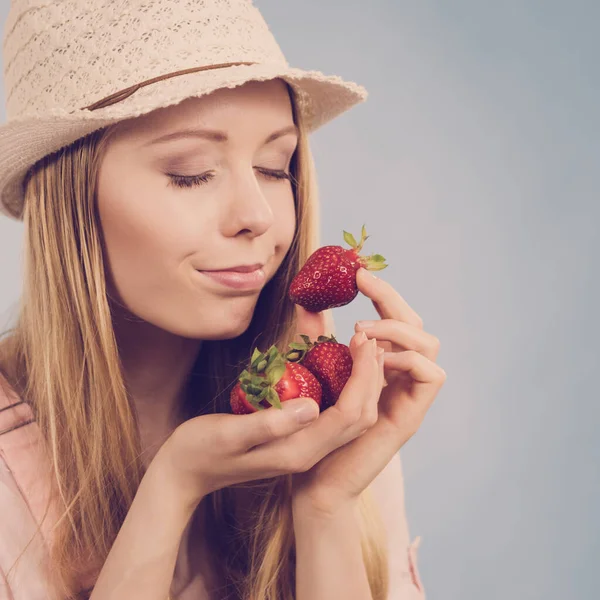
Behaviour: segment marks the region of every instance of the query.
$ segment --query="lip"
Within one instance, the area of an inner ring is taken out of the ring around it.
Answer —
[[[201,272],[235,272],[246,273],[253,272],[261,268],[265,265],[262,263],[257,263],[253,265],[244,265],[232,267],[224,269],[206,270]]]
[[[259,289],[264,285],[266,278],[264,270],[259,266],[250,271],[238,271],[239,267],[232,269],[216,271],[199,271],[197,272],[220,284],[234,289],[247,290]]]

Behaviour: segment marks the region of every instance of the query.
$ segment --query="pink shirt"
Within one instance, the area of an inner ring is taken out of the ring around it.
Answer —
[[[0,600],[47,600],[49,596],[48,587],[48,545],[51,538],[51,525],[57,521],[59,513],[56,504],[51,504],[50,513],[43,522],[40,532],[34,535],[36,529],[42,520],[51,487],[49,458],[42,445],[40,432],[29,405],[21,401],[0,375]],[[425,600],[425,594],[418,570],[416,553],[420,540],[418,536],[412,543],[408,543],[408,531],[404,515],[404,506],[399,516],[398,506],[383,511],[404,520],[403,526],[406,533],[406,551],[395,563],[394,572],[390,574],[394,584],[388,600]],[[34,539],[7,579],[7,572],[33,535]],[[96,575],[91,572],[82,578],[82,588],[92,587]],[[386,501],[383,492],[379,496],[381,503]],[[377,488],[372,486],[377,498]]]

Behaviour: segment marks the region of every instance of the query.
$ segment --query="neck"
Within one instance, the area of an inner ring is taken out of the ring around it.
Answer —
[[[201,346],[201,340],[184,338],[173,334],[132,316],[119,315],[115,319],[115,332],[126,386],[133,399],[136,409],[140,430],[144,460],[147,466],[163,443],[177,426],[183,422],[182,408],[185,401],[187,382],[193,365]]]

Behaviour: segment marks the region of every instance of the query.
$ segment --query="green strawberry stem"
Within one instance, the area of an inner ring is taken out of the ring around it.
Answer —
[[[301,362],[304,358],[307,352],[320,343],[330,342],[339,343],[333,334],[330,336],[320,335],[315,342],[311,342],[309,336],[302,334],[300,336],[304,341],[304,343],[294,342],[289,343],[288,346],[292,349],[283,356],[289,362]]]
[[[281,409],[282,408],[280,398],[274,388],[284,374],[286,369],[286,362],[284,358],[279,352],[275,345],[272,345],[266,353],[262,353],[257,347],[253,352],[249,369],[245,369],[238,377],[242,391],[244,392],[249,403],[258,410],[263,410],[266,408],[260,404],[262,400],[266,398],[271,405]]]
[[[388,266],[385,262],[386,259],[380,254],[374,254],[365,257],[359,256],[359,261],[362,267],[370,271],[380,271]],[[358,256],[366,241],[370,236],[367,235],[365,225],[363,225],[361,231],[361,237],[360,242],[357,242],[353,235],[349,232],[343,231],[343,236],[346,243],[352,248],[353,248]]]

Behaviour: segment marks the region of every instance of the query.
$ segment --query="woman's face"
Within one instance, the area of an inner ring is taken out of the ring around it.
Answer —
[[[220,90],[209,96],[188,99],[176,106],[167,107],[122,123],[108,146],[99,174],[98,207],[106,248],[111,293],[134,315],[160,328],[184,337],[199,339],[230,339],[243,333],[249,325],[260,291],[276,272],[291,245],[296,225],[293,193],[290,181],[286,177],[297,142],[290,99],[284,82],[251,82],[237,88]],[[264,281],[257,277],[243,289],[230,286],[203,272],[263,264]],[[174,137],[183,130],[201,130],[203,134]]]

